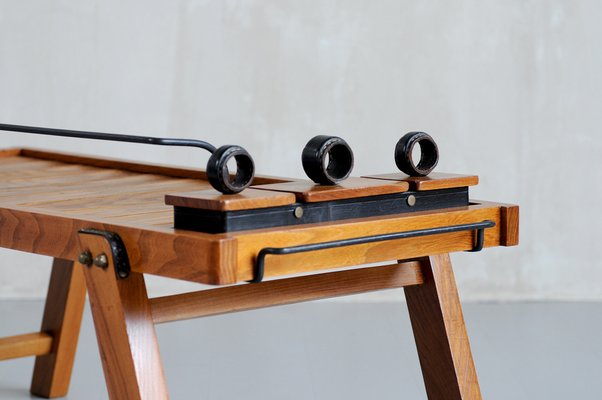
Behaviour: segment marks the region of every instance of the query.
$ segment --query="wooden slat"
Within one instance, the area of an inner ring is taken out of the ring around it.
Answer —
[[[343,271],[263,282],[258,284],[247,284],[151,299],[153,317],[154,323],[161,323],[248,310],[266,307],[361,293],[378,290],[396,288],[420,284],[423,280],[419,262],[406,262],[400,264]]]
[[[41,331],[53,334],[54,342],[51,353],[36,357],[30,392],[34,395],[49,398],[66,396],[68,391],[77,345],[86,295],[86,290],[82,267],[68,260],[54,259],[49,285]]]
[[[345,199],[399,193],[407,191],[409,185],[405,182],[394,182],[396,183],[360,178],[349,178],[336,185],[319,185],[309,181],[298,181],[252,186],[256,189],[285,192],[295,194],[297,201],[306,203]]]
[[[51,335],[41,332],[32,333],[2,338],[0,338],[0,361],[9,359],[32,356],[37,356],[47,354],[52,350],[53,339]]]
[[[424,279],[424,285],[408,287],[404,289],[426,389],[429,400],[480,400],[481,395],[454,277],[448,253],[429,257],[422,260]]]
[[[404,181],[410,184],[410,190],[422,191],[473,186],[478,184],[478,176],[474,175],[465,175],[446,173],[435,172],[423,177],[412,177],[399,172],[398,173],[380,174],[376,175],[364,176],[364,178],[393,181]]]
[[[165,203],[169,205],[183,207],[210,210],[229,211],[264,208],[281,206],[293,204],[295,201],[295,196],[290,193],[262,190],[257,190],[252,188],[248,188],[241,193],[226,195],[216,191],[215,189],[182,193],[172,193],[165,195]]]

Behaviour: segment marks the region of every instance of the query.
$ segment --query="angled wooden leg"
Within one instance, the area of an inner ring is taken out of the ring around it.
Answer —
[[[424,281],[422,285],[408,287],[404,289],[428,398],[432,400],[464,400],[481,399],[481,394],[472,357],[449,255],[444,254],[422,258]]]
[[[44,313],[41,331],[52,335],[53,339],[52,349],[50,353],[36,358],[31,386],[31,393],[38,396],[50,398],[67,396],[79,334],[85,300],[86,288],[82,270],[80,265],[76,265],[71,261],[56,258],[53,263]]]
[[[90,301],[108,392],[111,399],[167,399],[168,395],[154,326],[143,275],[131,272],[128,278],[122,279],[117,278],[109,245],[103,237],[89,234],[80,234],[81,249],[90,251],[93,257],[103,254],[109,259],[108,267],[102,268],[95,265],[84,266],[84,270]]]

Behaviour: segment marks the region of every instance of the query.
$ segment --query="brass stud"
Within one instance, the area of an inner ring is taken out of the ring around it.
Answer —
[[[79,254],[78,259],[79,263],[80,263],[87,266],[91,266],[93,262],[92,258],[92,254],[87,250]]]
[[[299,206],[300,207],[296,207],[294,211],[294,216],[298,219],[302,218],[304,213],[304,212],[303,208]]]
[[[413,195],[409,195],[407,199],[407,204],[411,207],[413,207],[416,203],[416,197]]]
[[[107,254],[102,253],[95,257],[93,262],[96,266],[104,269],[108,267],[108,259],[106,255]]]

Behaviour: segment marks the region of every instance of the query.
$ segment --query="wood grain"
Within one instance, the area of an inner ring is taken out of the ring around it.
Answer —
[[[500,208],[501,212],[501,223],[503,227],[501,236],[500,240],[500,244],[504,246],[514,246],[519,244],[519,206],[503,206]]]
[[[95,266],[83,267],[89,293],[93,318],[109,395],[110,399],[167,399],[168,395],[158,344],[143,276],[137,273],[131,273],[127,279],[117,280],[109,245],[102,237],[88,234],[80,234],[81,250],[89,250],[94,257],[102,253],[106,254],[110,260],[108,268],[104,269]]]
[[[268,247],[283,247],[391,233],[464,224],[490,220],[495,222],[496,226],[485,230],[485,247],[498,246],[500,242],[501,227],[500,220],[500,209],[494,204],[488,203],[487,205],[475,204],[470,206],[451,209],[403,214],[384,217],[375,217],[295,227],[286,229],[269,229],[227,234],[237,239],[238,273],[238,281],[252,280],[255,258],[261,248]],[[268,255],[264,264],[267,277],[303,272],[399,259],[407,259],[445,252],[462,251],[472,249],[475,239],[473,231],[461,232],[395,240],[287,255]]]
[[[9,149],[0,149],[0,157],[9,157],[21,155],[21,149],[17,148],[11,148]]]
[[[86,289],[82,268],[71,261],[56,258],[53,263],[42,324],[41,331],[50,334],[54,339],[52,350],[49,354],[36,357],[30,392],[35,395],[50,398],[67,396],[77,345],[85,301]]]
[[[190,178],[203,180],[207,181],[207,176],[204,170],[158,164],[145,163],[141,163],[113,158],[85,156],[60,152],[49,152],[41,150],[31,149],[11,149],[12,152],[18,151],[20,156],[45,160],[51,160],[60,162],[104,168],[108,168],[139,173],[148,173],[181,178]],[[265,176],[255,176],[252,184],[263,184],[283,182],[289,181],[291,179],[277,177]],[[201,159],[206,160],[206,158]]]
[[[52,349],[53,338],[48,333],[38,332],[1,338],[0,339],[0,361],[5,360],[23,357],[34,356],[48,354]]]
[[[156,324],[174,321],[228,313],[267,307],[368,292],[378,290],[396,288],[423,283],[421,268],[419,262],[407,262],[393,265],[357,269],[340,272],[335,272],[269,281],[256,284],[246,284],[222,288],[162,297],[151,299],[153,319]]]
[[[422,259],[424,281],[422,285],[404,288],[426,389],[429,400],[480,400],[481,395],[456,286],[448,253]]]
[[[165,193],[201,190],[208,188],[206,180],[182,178],[152,173],[154,166],[140,167],[145,173],[110,168],[111,162],[83,159],[91,165],[73,164],[80,159],[72,156],[33,153],[48,159],[8,155],[0,159],[0,246],[65,259],[76,259],[79,252],[77,234],[80,229],[93,228],[115,232],[121,236],[128,250],[133,271],[153,274],[196,282],[223,285],[251,279],[255,257],[262,247],[283,247],[348,238],[481,221],[488,218],[497,223],[496,227],[486,230],[486,246],[499,246],[505,233],[509,239],[514,225],[501,223],[501,205],[494,203],[481,203],[453,209],[350,220],[220,234],[211,234],[173,229],[173,207],[165,204]],[[271,276],[422,256],[435,253],[466,250],[472,246],[472,234],[468,232],[434,237],[377,243],[287,256],[269,256],[266,261],[267,275]],[[12,163],[34,167],[10,169]],[[397,191],[400,186],[392,184]],[[93,166],[94,162],[104,167]]]
[[[382,174],[365,176],[363,178],[394,181],[403,181],[408,183],[410,187],[410,190],[423,191],[471,186],[477,185],[479,181],[477,175],[464,175],[447,173],[435,172],[423,177],[412,177],[399,172],[397,173]]]
[[[364,197],[405,192],[408,188],[408,184],[404,182],[390,183],[374,180],[358,178],[350,178],[335,185],[319,185],[309,181],[297,181],[253,186],[255,189],[286,192],[295,194],[297,201],[306,203]]]
[[[213,189],[193,192],[166,194],[165,199],[165,203],[173,206],[222,211],[229,211],[275,207],[293,204],[295,201],[295,195],[291,193],[287,193],[249,188],[238,194],[225,195]]]
[[[113,225],[91,220],[74,219],[65,214],[52,211],[34,212],[25,208],[0,209],[0,222],[4,228],[0,232],[0,246],[65,259],[76,259],[78,254],[77,231],[84,228],[94,228],[116,232],[121,236],[128,250],[132,268],[135,272],[148,273],[196,282],[214,284],[230,284],[251,279],[255,258],[262,247],[282,247],[363,236],[482,221],[488,219],[496,222],[496,227],[485,230],[485,247],[499,246],[501,232],[500,209],[496,203],[483,203],[457,209],[399,215],[382,218],[368,218],[295,227],[275,228],[224,234],[208,234],[175,230],[169,225],[157,225],[142,229],[130,225],[129,221]],[[467,250],[472,247],[474,239],[470,231],[422,238],[398,240],[285,256],[267,256],[266,261],[266,276],[275,276],[293,273],[424,256],[442,251],[449,252]]]
[[[65,259],[76,259],[79,253],[78,231],[87,227],[119,233],[127,248],[132,270],[195,282],[214,284],[223,284],[234,283],[236,278],[235,258],[236,252],[236,243],[234,239],[216,235],[174,230],[172,226],[152,226],[145,228],[139,228],[129,222],[115,225],[103,223],[92,218],[84,219],[76,219],[67,214],[55,211],[39,210],[35,212],[30,209],[13,206],[9,209],[0,207],[0,223],[3,228],[0,232],[0,247],[8,248]]]

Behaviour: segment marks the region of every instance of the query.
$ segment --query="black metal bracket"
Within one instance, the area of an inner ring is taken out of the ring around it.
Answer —
[[[128,277],[131,270],[128,256],[126,248],[121,238],[117,233],[90,228],[82,229],[78,233],[89,234],[100,236],[106,239],[110,246],[116,275],[118,279],[124,279]]]
[[[486,221],[451,226],[432,228],[376,235],[332,241],[280,248],[268,247],[261,249],[256,258],[254,277],[249,283],[258,283],[263,280],[265,268],[265,257],[268,255],[284,255],[307,252],[370,243],[392,240],[426,236],[449,233],[476,230],[476,240],[474,244],[473,249],[468,251],[474,252],[482,250],[484,243],[484,229],[496,226],[494,221],[488,220],[484,220]]]

